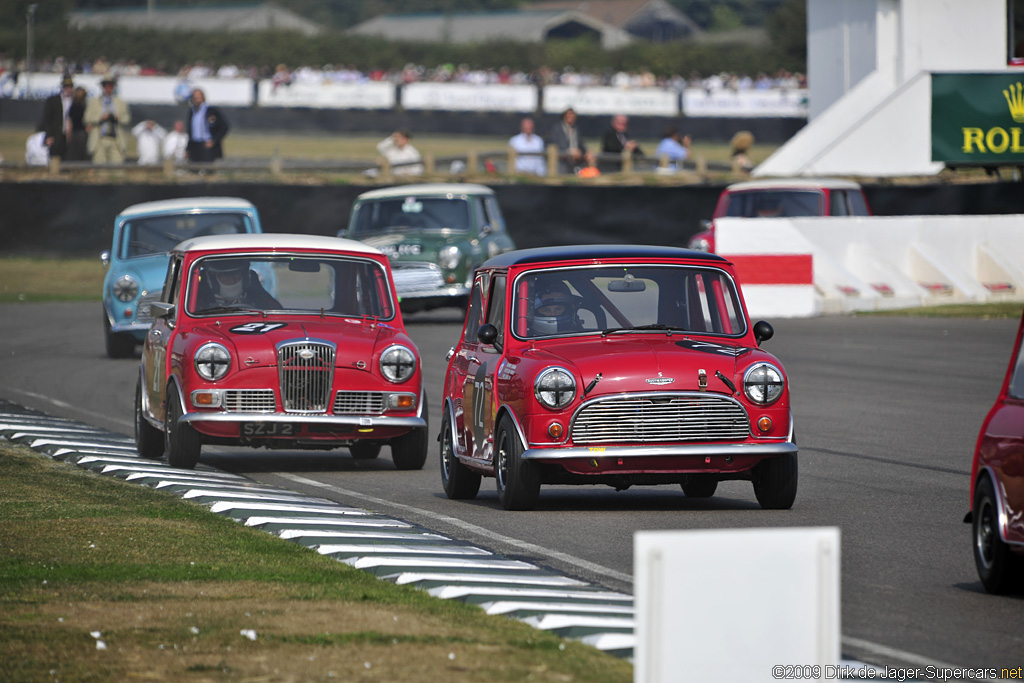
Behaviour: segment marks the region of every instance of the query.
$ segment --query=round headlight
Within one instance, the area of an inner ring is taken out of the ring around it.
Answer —
[[[455,269],[459,265],[462,255],[460,250],[457,246],[451,245],[440,249],[438,256],[438,262],[441,267],[446,270],[450,270]]]
[[[546,407],[553,409],[564,408],[572,402],[576,393],[576,383],[572,374],[559,366],[546,369],[539,374],[535,382],[535,395],[538,401]]]
[[[131,275],[124,275],[113,282],[112,290],[115,297],[122,302],[130,302],[137,296],[139,289],[138,283]]]
[[[211,342],[202,346],[194,356],[194,365],[197,373],[203,378],[210,381],[218,380],[226,375],[231,365],[231,356],[228,350],[220,344]]]
[[[706,252],[711,252],[710,244],[710,240],[706,237],[702,237],[692,241],[688,246],[691,249]]]
[[[745,395],[753,402],[760,405],[770,404],[777,400],[782,394],[785,384],[781,371],[773,365],[766,363],[759,363],[748,368],[744,375],[743,382]]]
[[[404,382],[412,377],[416,368],[416,356],[409,348],[399,345],[393,345],[384,350],[380,358],[380,371],[387,380],[397,383]]]

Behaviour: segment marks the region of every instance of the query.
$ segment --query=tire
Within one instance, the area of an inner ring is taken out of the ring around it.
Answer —
[[[450,421],[447,415],[443,421],[440,443],[440,467],[443,489],[449,499],[467,500],[475,498],[479,490],[482,478],[481,474],[469,469],[459,461],[454,452],[454,439]]]
[[[753,468],[752,476],[754,493],[762,509],[772,509],[777,510],[790,509],[794,503],[797,491],[798,477],[798,465],[796,452],[764,459]]]
[[[135,401],[135,417],[134,432],[137,451],[141,457],[152,460],[158,460],[163,456],[165,448],[164,437],[161,430],[153,427],[143,416],[141,378],[137,383]]]
[[[713,496],[718,486],[718,480],[714,475],[702,474],[690,474],[686,481],[680,484],[680,485],[687,498],[709,498]]]
[[[985,475],[976,485],[972,511],[972,541],[974,559],[979,577],[986,591],[993,594],[1005,594],[1021,587],[1024,582],[1020,573],[1024,565],[1024,560],[1014,554],[1000,536],[998,517],[998,501],[991,478]]]
[[[495,471],[499,500],[505,510],[531,510],[535,508],[540,493],[540,474],[537,465],[521,458],[524,449],[510,417],[506,414],[500,421],[495,437],[495,452],[496,464]]]
[[[390,443],[393,463],[398,470],[421,470],[426,462],[428,447],[427,433],[429,426],[421,428],[416,428],[401,436],[392,439]],[[425,421],[428,421],[427,407],[424,403],[422,415]]]
[[[381,443],[372,441],[361,441],[353,443],[349,447],[350,454],[353,458],[359,460],[372,460],[379,456],[381,449]]]
[[[167,405],[165,413],[165,427],[164,432],[165,450],[168,462],[171,467],[186,469],[193,469],[199,460],[202,442],[201,437],[190,425],[179,421],[182,416],[181,404],[177,388],[172,383],[168,388],[166,397]]]
[[[104,310],[103,320],[106,352],[109,358],[116,359],[129,358],[134,355],[135,345],[134,337],[126,333],[117,333],[112,331],[109,321]]]

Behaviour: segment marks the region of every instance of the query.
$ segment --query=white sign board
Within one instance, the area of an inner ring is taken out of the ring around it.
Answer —
[[[260,107],[303,108],[372,109],[393,109],[396,103],[396,90],[393,84],[385,82],[345,83],[316,83],[294,82],[286,86],[275,86],[272,80],[262,80],[259,85],[259,94],[258,99]]]
[[[543,88],[543,110],[548,113],[560,113],[571,107],[579,115],[613,115],[617,114],[673,117],[680,115],[679,95],[676,90],[659,88],[643,88],[627,89],[611,87],[588,87],[561,85],[551,85]]]
[[[840,661],[840,536],[838,528],[771,528],[761,529],[636,532],[634,539],[634,574],[636,621],[636,646],[634,650],[634,682],[639,683],[663,683],[689,681],[742,681],[746,683],[767,682],[785,678],[777,667],[801,667],[798,679],[827,681],[826,667],[837,667]]]
[[[408,110],[481,111],[497,111],[530,113],[536,110],[538,94],[535,86],[525,85],[481,85],[457,83],[413,83],[402,86],[401,105]]]
[[[806,90],[800,89],[786,90],[782,89],[746,90],[737,91],[725,89],[710,92],[700,88],[687,88],[682,95],[682,113],[688,117],[806,118],[808,113],[808,94]]]

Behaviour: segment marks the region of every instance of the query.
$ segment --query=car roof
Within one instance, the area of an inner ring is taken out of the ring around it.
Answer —
[[[120,216],[124,217],[137,214],[143,214],[178,211],[204,210],[243,209],[255,209],[254,205],[247,200],[235,197],[210,196],[192,197],[163,200],[141,203],[130,206],[121,211]]]
[[[723,257],[705,252],[673,247],[634,245],[621,245],[602,244],[598,245],[580,245],[534,248],[511,251],[498,255],[486,261],[482,267],[500,267],[577,260],[646,259],[682,259],[720,263],[728,262]]]
[[[341,238],[301,234],[263,233],[261,234],[235,234],[195,237],[179,244],[171,251],[184,253],[233,249],[244,250],[288,251],[296,249],[326,251],[344,251],[377,256],[381,256],[382,252],[359,241]]]
[[[450,194],[461,195],[472,195],[479,194],[494,195],[493,190],[483,185],[467,183],[427,183],[396,186],[367,191],[358,196],[356,200],[405,197],[409,196],[446,195]]]
[[[729,185],[725,190],[730,191],[744,191],[764,189],[818,189],[823,187],[831,189],[862,189],[858,183],[844,179],[832,178],[773,178],[739,182]]]

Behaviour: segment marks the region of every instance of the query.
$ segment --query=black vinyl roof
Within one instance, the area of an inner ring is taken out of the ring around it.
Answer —
[[[502,267],[568,260],[607,259],[682,259],[699,260],[720,263],[727,261],[720,256],[705,252],[675,247],[615,244],[600,244],[596,245],[578,245],[534,248],[511,251],[496,256],[486,261],[482,267]]]

